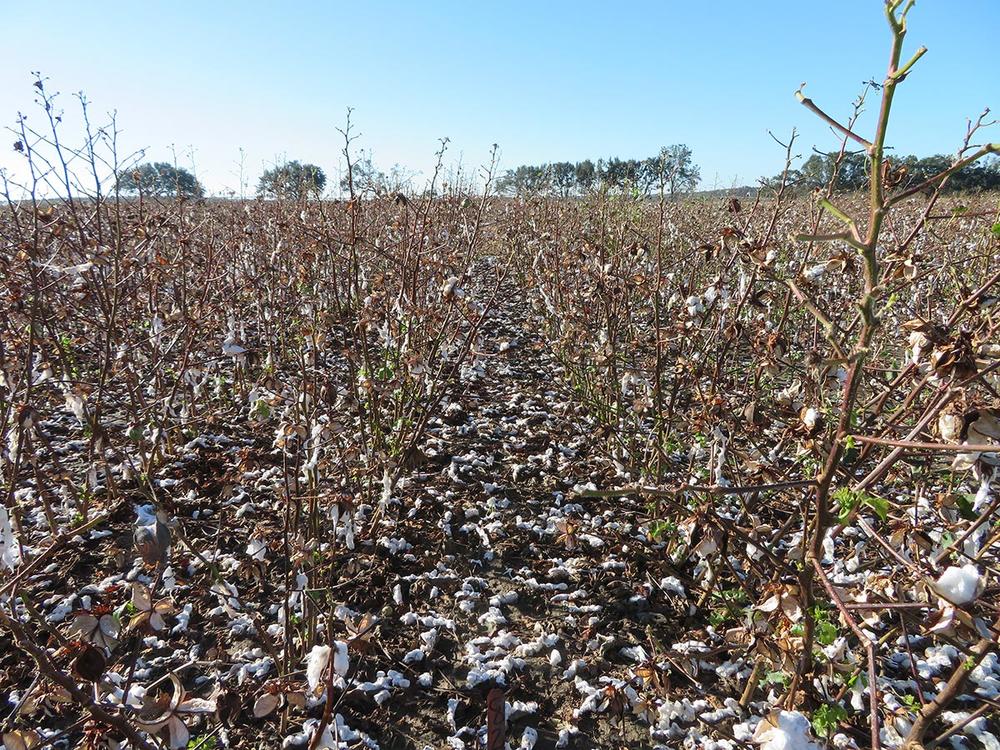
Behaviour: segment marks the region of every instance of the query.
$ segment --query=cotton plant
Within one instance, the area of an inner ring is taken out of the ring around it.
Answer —
[[[355,550],[356,520],[356,510],[352,501],[343,501],[336,499],[329,505],[329,515],[332,525],[332,538],[335,540],[339,539],[342,533],[347,550]]]
[[[188,747],[190,732],[188,724],[199,716],[216,713],[217,705],[216,700],[198,698],[187,695],[179,679],[172,674],[168,676],[172,686],[172,694],[160,692],[152,696],[148,695],[144,698],[137,722],[142,729],[152,734],[166,734],[168,748],[178,750]]]
[[[0,565],[10,571],[16,569],[21,561],[21,548],[12,528],[10,516],[5,506],[0,505]]]
[[[717,425],[713,429],[711,450],[709,458],[709,463],[712,480],[715,486],[724,487],[731,486],[731,483],[724,475],[727,458],[727,454],[730,437],[727,431]]]
[[[337,682],[342,683],[350,668],[350,660],[348,652],[348,643],[339,640],[334,642],[333,646],[325,645],[317,645],[313,646],[307,658],[306,665],[306,680],[310,694],[315,695],[321,692],[328,670],[332,669],[332,678],[338,678]]]
[[[88,414],[86,402],[86,394],[81,392],[67,389],[64,393],[66,407],[75,417],[81,424],[87,424],[88,420]]]
[[[228,322],[228,328],[221,345],[223,354],[239,362],[243,361],[248,350],[240,343],[245,337],[245,326],[242,322],[238,324],[234,318],[230,318]]]
[[[306,457],[302,464],[302,480],[310,487],[315,489],[323,477],[320,468],[321,460],[328,437],[327,425],[328,419],[325,415],[321,415],[312,425],[309,431],[309,436],[304,446]]]

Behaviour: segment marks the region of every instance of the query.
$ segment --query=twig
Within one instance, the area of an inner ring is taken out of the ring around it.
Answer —
[[[869,710],[871,746],[874,750],[880,749],[877,677],[874,644],[862,631],[827,577],[819,560],[814,557],[812,563],[819,579],[831,600],[840,612],[848,626],[856,635],[865,648],[868,668],[869,692]]]
[[[919,442],[855,435],[850,435],[849,438],[865,443],[917,450],[951,453],[991,453],[1000,452],[1000,444],[954,444]]]

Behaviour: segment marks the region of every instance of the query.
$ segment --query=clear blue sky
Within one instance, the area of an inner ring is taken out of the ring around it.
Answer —
[[[12,124],[19,110],[32,111],[31,70],[43,71],[69,111],[72,91],[85,91],[98,113],[117,109],[123,149],[147,148],[150,159],[171,159],[171,143],[187,166],[191,147],[198,176],[212,190],[237,189],[241,146],[252,186],[263,167],[287,157],[317,163],[333,175],[338,171],[341,127],[347,106],[354,107],[360,142],[383,169],[397,162],[427,174],[440,136],[451,138],[450,157],[472,167],[485,161],[492,143],[500,144],[503,166],[611,156],[643,157],[670,143],[688,143],[702,169],[703,187],[748,183],[779,168],[782,155],[766,131],[786,137],[794,125],[801,131],[800,153],[834,144],[833,136],[793,99],[799,83],[808,82],[806,93],[836,116],[845,116],[863,80],[884,78],[888,36],[880,0],[747,0],[631,2],[487,2],[476,0],[425,2],[134,2],[6,3],[3,63],[0,67],[0,122]],[[908,49],[924,44],[930,50],[901,89],[890,145],[919,155],[952,151],[964,133],[965,120],[992,104],[1000,115],[1000,58],[996,50],[1000,16],[999,0],[920,0],[911,14]],[[18,156],[7,146],[0,148],[0,167],[15,167]]]

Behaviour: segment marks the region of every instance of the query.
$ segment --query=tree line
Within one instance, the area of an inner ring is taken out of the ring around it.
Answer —
[[[547,195],[567,198],[602,189],[633,191],[645,196],[662,192],[669,196],[692,191],[698,186],[700,171],[689,146],[679,144],[663,148],[656,156],[643,159],[605,159],[518,166],[503,173],[497,180],[497,191],[509,195]],[[862,152],[812,154],[799,168],[790,170],[785,179],[794,189],[809,190],[833,184],[837,192],[861,191],[868,185],[867,158]],[[166,162],[144,163],[118,175],[118,187],[124,193],[149,197],[174,197],[199,198],[205,195],[204,187],[190,171]],[[320,197],[327,184],[326,174],[319,166],[295,161],[286,162],[265,171],[258,180],[257,193],[260,197],[293,200]],[[917,185],[951,166],[952,156],[936,155],[921,158],[910,155],[887,160],[888,183],[903,187]],[[404,190],[411,176],[397,166],[387,175],[377,169],[369,157],[358,161],[353,168],[353,187],[357,193],[372,192],[378,194]],[[979,191],[1000,190],[1000,159],[993,159],[967,166],[952,175],[946,186],[949,191]],[[762,181],[764,185],[778,185],[781,175]],[[345,192],[349,187],[346,175],[339,183]]]
[[[838,161],[839,153],[817,153],[812,155],[797,169],[790,170],[786,178],[788,183],[800,189],[809,190],[827,186],[832,182],[836,191],[847,192],[865,189],[869,183],[868,158],[864,152],[846,152]],[[887,184],[902,187],[918,185],[951,166],[955,157],[938,154],[921,158],[911,155],[890,158],[886,160]],[[1000,190],[1000,158],[975,163],[953,173],[944,189],[952,192]],[[776,186],[781,180],[781,174],[764,182]]]
[[[119,190],[127,194],[140,195],[147,197],[172,197],[199,198],[205,195],[204,187],[190,171],[166,162],[143,163],[132,169],[122,171],[117,177]],[[286,200],[295,200],[320,197],[328,181],[323,170],[314,164],[304,164],[298,161],[289,161],[265,171],[259,179],[257,189],[258,196]]]
[[[118,176],[118,187],[123,193],[153,197],[170,197],[199,198],[205,195],[205,189],[192,173],[185,169],[166,162],[143,163],[135,168],[122,171]],[[265,171],[258,180],[257,196],[287,200],[318,198],[326,187],[327,177],[321,167],[295,160],[283,163]],[[340,181],[340,189],[345,192],[385,194],[403,192],[407,189],[412,175],[397,164],[386,174],[375,166],[370,156],[364,156],[352,165],[350,179],[346,174]]]
[[[696,188],[700,178],[700,168],[694,163],[691,149],[682,143],[661,148],[657,155],[642,159],[624,159],[612,157],[595,162],[589,159],[577,162],[556,162],[539,165],[523,165],[508,170],[499,177],[496,189],[507,195],[549,195],[561,197],[580,195],[598,189],[638,191],[642,196],[661,191],[672,196]]]

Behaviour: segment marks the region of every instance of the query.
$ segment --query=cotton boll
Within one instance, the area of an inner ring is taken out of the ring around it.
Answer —
[[[819,411],[813,407],[809,407],[804,409],[801,415],[801,419],[806,428],[813,431],[816,427],[820,417]]]
[[[686,592],[681,582],[678,578],[671,576],[662,578],[659,585],[664,591],[668,591],[683,597],[686,597]]]
[[[944,571],[935,584],[935,588],[942,597],[957,605],[965,605],[975,600],[983,590],[984,582],[978,568],[972,562],[961,567],[951,566]]]
[[[12,570],[20,564],[20,548],[17,540],[13,532],[8,513],[5,507],[0,506],[0,565],[8,568]]]
[[[568,725],[560,728],[557,742],[556,743],[556,748],[565,748],[569,746],[572,736],[579,731],[574,725]]]
[[[419,662],[425,658],[425,654],[423,650],[418,648],[410,651],[403,658],[403,664],[411,664]]]
[[[686,301],[687,310],[690,317],[696,317],[702,314],[706,310],[700,296],[692,295]]]
[[[938,429],[943,440],[947,442],[959,442],[963,420],[960,414],[945,412],[938,416]]]
[[[265,560],[266,550],[266,544],[261,540],[256,538],[252,538],[247,546],[246,552],[249,557],[254,560],[261,561]]]
[[[803,272],[803,276],[810,281],[818,279],[827,270],[826,263],[819,263],[807,269]]]
[[[797,711],[780,711],[763,720],[758,726],[753,735],[753,742],[760,745],[763,750],[818,750],[819,746],[810,738],[810,723],[808,717]]]
[[[448,300],[454,297],[460,298],[464,297],[464,292],[459,285],[461,280],[456,276],[451,276],[446,281],[442,289],[442,299]]]
[[[345,676],[349,668],[349,663],[348,646],[346,642],[338,640],[334,642],[336,649],[336,653],[334,657],[333,667],[336,674],[340,676]]]
[[[86,402],[85,397],[77,393],[70,391],[66,391],[65,398],[66,408],[72,412],[79,422],[85,423],[87,415]]]
[[[311,692],[315,692],[320,684],[324,672],[329,662],[331,650],[329,646],[322,645],[318,645],[313,647],[309,655],[307,663],[307,682]]]
[[[235,332],[230,332],[223,341],[222,348],[224,354],[233,357],[240,357],[245,354],[247,350],[238,344]]]

